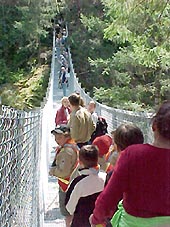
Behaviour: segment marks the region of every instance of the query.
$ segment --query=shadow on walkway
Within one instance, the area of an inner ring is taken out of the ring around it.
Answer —
[[[60,212],[59,208],[54,208],[46,212],[44,219],[46,221],[53,221],[57,219],[63,219],[63,217],[60,213]]]

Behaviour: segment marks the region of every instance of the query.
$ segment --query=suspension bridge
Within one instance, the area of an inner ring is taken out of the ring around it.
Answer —
[[[58,88],[58,74],[60,69],[60,65],[55,53],[61,50],[56,48],[55,39],[55,34],[54,32],[53,43],[53,50],[52,55],[51,72],[46,96],[40,108],[28,112],[17,110],[3,105],[0,109],[0,227],[65,227],[64,220],[59,211],[58,198],[58,187],[56,178],[48,176],[49,166],[52,162],[54,155],[55,143],[50,131],[54,128],[55,124],[54,120],[56,111],[60,105],[60,101],[62,97],[62,90]],[[145,142],[149,142],[153,139],[150,127],[150,116],[146,113],[137,113],[113,108],[97,103],[97,112],[99,116],[104,116],[108,124],[108,131],[115,129],[119,124],[127,122],[132,122],[141,128],[145,137]],[[70,69],[69,87],[67,89],[67,96],[77,89],[87,105],[91,98],[81,86],[74,70],[70,50],[68,47],[68,58]]]

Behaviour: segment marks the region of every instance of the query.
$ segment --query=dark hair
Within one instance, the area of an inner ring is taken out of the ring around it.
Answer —
[[[80,104],[80,95],[79,95],[75,93],[71,94],[68,98],[69,101],[72,106],[79,106]]]
[[[119,149],[122,151],[123,150],[130,145],[135,144],[142,144],[144,141],[144,137],[142,131],[136,125],[132,124],[121,124],[115,131],[114,137],[114,141]]]
[[[98,156],[99,152],[97,146],[93,145],[86,145],[82,147],[79,152],[79,159],[84,165],[84,166],[88,168],[96,166],[98,163]]]
[[[155,123],[157,127],[158,131],[162,137],[164,137],[166,139],[170,139],[170,100],[167,100],[163,102],[159,108],[157,112],[153,118],[153,123]]]
[[[85,107],[85,103],[82,97],[80,95],[80,106]]]

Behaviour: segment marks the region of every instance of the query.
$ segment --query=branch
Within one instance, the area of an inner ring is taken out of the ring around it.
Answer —
[[[140,1],[136,4],[134,8],[132,8],[132,11],[131,9],[130,14],[140,5],[147,0],[142,0]]]
[[[158,21],[160,22],[162,16],[165,9],[170,1],[170,0],[167,0],[166,4],[165,2],[165,5],[162,10],[161,14],[159,16]]]

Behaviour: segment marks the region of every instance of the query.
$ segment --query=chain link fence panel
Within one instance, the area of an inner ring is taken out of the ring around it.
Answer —
[[[43,175],[41,169],[46,167],[46,173],[48,170],[48,160],[49,146],[48,141],[50,136],[48,122],[46,118],[50,113],[52,105],[52,94],[53,90],[52,77],[54,73],[54,63],[55,33],[53,36],[53,46],[50,78],[46,94],[40,108],[28,112],[17,110],[13,108],[5,106],[0,106],[0,227],[42,227],[44,220],[44,212],[45,208],[44,199],[44,184],[48,183],[48,179],[42,179]],[[49,136],[46,135],[48,132]]]
[[[39,218],[39,184],[39,172],[40,156],[41,134],[41,110],[28,112],[20,111],[2,105],[0,112],[0,227],[31,227],[38,226]]]

